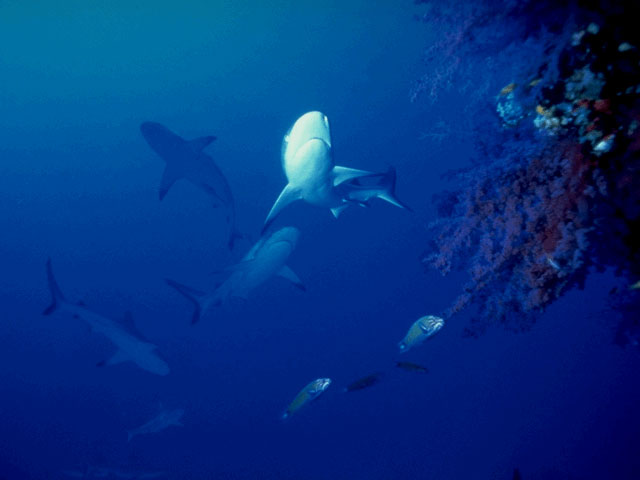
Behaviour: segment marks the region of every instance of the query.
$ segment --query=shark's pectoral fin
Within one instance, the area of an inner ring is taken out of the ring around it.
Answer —
[[[348,207],[348,204],[345,204],[340,206],[332,208],[331,207],[331,211],[335,218],[338,218],[341,213]]]
[[[334,166],[333,171],[333,185],[336,186],[340,185],[340,184],[352,179],[365,176],[369,176],[373,174],[372,172],[344,167],[338,166]]]
[[[295,202],[301,198],[299,189],[290,185],[292,184],[288,184],[281,193],[271,209],[265,221],[262,231],[264,232],[273,221],[277,215],[281,212],[281,210],[291,203]]]
[[[161,201],[165,197],[169,190],[176,181],[182,178],[182,172],[171,164],[167,164],[163,173],[160,184],[159,191],[159,198]]]
[[[113,356],[106,360],[101,361],[96,364],[100,367],[105,366],[110,366],[126,362],[131,360],[130,356],[121,350],[118,350]]]
[[[195,152],[200,152],[215,140],[216,140],[216,136],[206,136],[191,140],[187,142],[190,148]]]
[[[288,280],[294,284],[298,288],[306,292],[306,287],[296,273],[289,267],[285,265],[276,274]]]

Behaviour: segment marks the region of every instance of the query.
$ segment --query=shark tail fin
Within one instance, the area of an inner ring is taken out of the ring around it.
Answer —
[[[385,188],[384,193],[379,194],[379,198],[380,198],[396,206],[407,210],[413,213],[413,209],[403,202],[397,197],[395,192],[396,184],[396,170],[394,166],[390,166],[385,176],[383,181]]]
[[[46,265],[48,284],[52,299],[51,304],[43,311],[43,315],[49,315],[53,313],[58,307],[60,302],[65,304],[66,300],[61,290],[58,285],[54,276],[52,267],[52,263],[50,258],[48,258]]]
[[[130,442],[134,436],[135,435],[131,432],[133,431],[127,431],[127,442]]]
[[[205,296],[205,293],[182,284],[170,279],[165,279],[167,284],[176,290],[186,298],[193,303],[194,307],[191,323],[194,324],[200,320],[203,310],[203,300]]]

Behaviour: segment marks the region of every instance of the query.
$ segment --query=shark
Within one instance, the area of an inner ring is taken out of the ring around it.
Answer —
[[[48,284],[52,299],[52,303],[43,311],[43,315],[50,315],[57,311],[69,314],[73,317],[86,321],[94,332],[101,334],[110,340],[116,347],[116,351],[109,359],[99,362],[98,366],[109,366],[127,362],[131,362],[144,370],[157,375],[166,376],[170,371],[168,364],[156,352],[157,346],[145,340],[135,327],[131,314],[127,312],[123,321],[118,322],[93,312],[86,307],[82,302],[76,304],[67,301],[58,285],[53,272],[51,259],[47,259],[46,267]]]
[[[61,472],[69,478],[90,479],[112,479],[135,480],[149,479],[166,478],[166,474],[163,472],[134,472],[111,468],[86,465],[82,470],[66,470]]]
[[[374,173],[370,175],[359,177],[347,182],[343,183],[338,187],[338,191],[341,197],[348,202],[338,208],[338,214],[349,205],[356,203],[367,208],[373,198],[379,198],[397,207],[413,212],[411,208],[399,199],[395,193],[396,181],[396,168],[391,166],[385,173]]]
[[[284,137],[282,145],[282,166],[288,181],[268,214],[263,227],[263,233],[285,207],[298,200],[303,200],[313,205],[330,208],[336,218],[350,200],[341,196],[337,187],[342,183],[358,177],[372,175],[372,172],[354,169],[335,165],[332,154],[332,142],[328,117],[318,110],[306,113],[299,118]]]
[[[298,276],[286,263],[297,243],[300,233],[296,227],[284,227],[269,234],[263,235],[238,263],[226,269],[229,274],[226,280],[208,292],[200,291],[179,283],[170,279],[166,279],[167,284],[175,289],[193,303],[195,307],[191,323],[195,324],[211,307],[220,305],[232,297],[247,298],[250,292],[273,276],[278,275],[288,280],[301,290],[307,290]]]
[[[231,189],[225,177],[213,160],[204,150],[208,146],[215,140],[216,136],[205,136],[190,140],[185,140],[160,123],[154,122],[145,122],[140,125],[142,135],[152,150],[162,158],[166,164],[162,177],[159,190],[159,199],[162,201],[174,183],[181,179],[185,179],[207,194],[211,199],[214,207],[224,206],[227,213],[226,220],[230,230],[228,245],[231,250],[236,240],[242,236],[236,229],[236,219],[235,204]]]
[[[127,432],[128,436],[128,442],[130,442],[135,436],[145,434],[157,433],[171,426],[183,426],[181,420],[184,413],[184,409],[179,409],[169,410],[161,408],[160,412],[150,420],[144,424]]]

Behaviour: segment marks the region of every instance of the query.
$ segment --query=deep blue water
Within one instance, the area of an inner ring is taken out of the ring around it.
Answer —
[[[445,105],[408,101],[412,82],[425,73],[420,56],[431,38],[428,27],[412,18],[419,8],[408,2],[248,2],[153,2],[0,2],[0,335],[0,478],[67,479],[62,472],[95,465],[130,471],[161,471],[176,479],[394,479],[510,479],[517,466],[525,479],[640,478],[640,415],[638,411],[638,351],[613,346],[605,312],[607,275],[593,275],[583,291],[573,291],[549,308],[529,333],[515,334],[496,329],[476,340],[461,337],[468,316],[453,318],[429,344],[406,353],[406,359],[428,366],[430,374],[422,376],[394,369],[398,342],[416,318],[443,310],[459,292],[459,279],[424,271],[419,259],[429,240],[426,224],[435,218],[430,196],[442,189],[441,173],[467,164],[472,147],[467,141],[431,142],[422,135],[439,120],[465,114],[463,100],[450,94]],[[162,281],[166,276],[200,288],[214,284],[212,272],[233,264],[252,244],[245,240],[230,254],[223,212],[212,209],[204,194],[185,182],[177,183],[161,203],[156,196],[164,162],[148,148],[138,129],[141,121],[161,122],[187,139],[212,134],[218,138],[207,150],[228,179],[235,196],[239,229],[256,241],[264,218],[286,181],[280,163],[281,137],[300,114],[321,109],[331,120],[335,163],[379,172],[394,164],[398,173],[397,194],[415,210],[413,215],[378,200],[370,209],[352,208],[335,220],[327,210],[299,203],[285,210],[277,225],[296,225],[303,233],[289,263],[308,287],[305,294],[278,277],[268,281],[244,301],[235,301],[211,312],[197,326],[190,326],[191,305]],[[129,311],[172,368],[169,377],[153,376],[129,363],[100,369],[95,364],[113,354],[112,344],[69,315],[41,316],[50,299],[44,265],[51,256],[60,286],[67,296],[112,319]],[[126,442],[126,431],[150,419],[159,404],[185,409],[184,426]],[[317,377],[331,377],[334,383],[321,398],[284,423],[280,415],[301,387]],[[380,383],[367,390],[342,394],[345,384],[376,371],[387,372]]]

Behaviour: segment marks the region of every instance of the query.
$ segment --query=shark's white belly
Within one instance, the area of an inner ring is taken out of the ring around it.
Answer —
[[[329,144],[318,138],[313,138],[304,143],[295,154],[286,160],[284,164],[285,173],[290,185],[298,189],[300,193],[300,197],[309,203],[320,206],[333,206],[341,202],[334,190],[332,172],[334,166]]]

